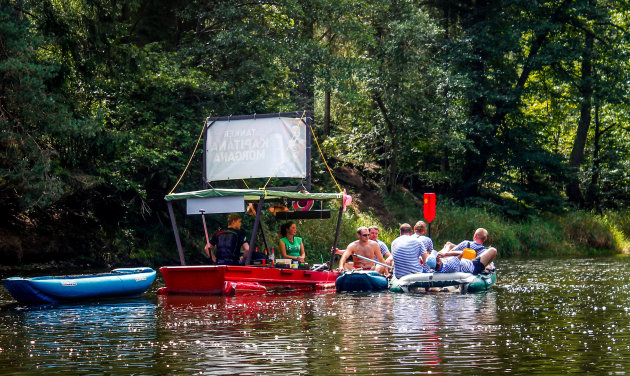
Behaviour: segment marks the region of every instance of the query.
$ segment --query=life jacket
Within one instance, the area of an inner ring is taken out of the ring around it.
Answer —
[[[225,230],[217,233],[216,236],[217,241],[216,248],[216,252],[217,264],[224,265],[235,265],[239,263],[240,252],[239,235],[237,232],[230,230]]]
[[[487,246],[481,245],[482,246],[481,248],[477,250],[478,249],[471,248],[471,243],[472,242],[468,241],[468,245],[466,248],[472,249],[476,253],[476,257],[475,258],[481,253],[485,252],[488,248]],[[477,244],[476,242],[475,244]]]

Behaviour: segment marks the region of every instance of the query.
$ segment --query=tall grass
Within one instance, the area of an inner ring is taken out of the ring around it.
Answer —
[[[613,254],[623,251],[630,252],[630,211],[609,212],[604,215],[599,215],[584,211],[576,211],[562,215],[544,215],[516,221],[499,214],[479,208],[457,206],[447,200],[438,199],[436,218],[431,222],[431,234],[435,247],[440,249],[447,240],[455,243],[465,240],[471,240],[476,229],[482,226],[489,231],[489,238],[486,244],[497,248],[501,257],[575,256]],[[384,201],[394,213],[395,221],[401,223],[406,222],[413,225],[423,214],[420,200],[401,200],[401,194],[397,194]],[[397,229],[389,228],[385,232],[390,235],[397,233]]]
[[[598,215],[583,211],[576,211],[563,215],[547,215],[516,221],[484,209],[458,206],[446,200],[438,199],[436,218],[431,222],[431,235],[436,249],[440,249],[447,240],[456,243],[465,240],[471,240],[476,229],[482,226],[488,230],[489,238],[486,244],[497,248],[500,257],[513,257],[520,258],[533,257],[607,255],[630,250],[630,211],[609,212],[604,215]],[[399,193],[385,198],[385,202],[392,214],[392,218],[378,218],[371,212],[358,212],[349,207],[343,215],[337,247],[343,250],[351,242],[357,239],[356,229],[361,226],[377,225],[381,229],[379,238],[389,245],[399,234],[398,225],[405,222],[413,225],[422,218],[422,202],[406,193]],[[334,203],[330,206],[331,218],[322,220],[310,220],[294,221],[298,227],[298,236],[303,237],[308,263],[316,263],[327,262],[330,258],[330,252],[333,244],[338,214],[338,208]],[[264,220],[269,247],[275,249],[278,258],[279,227],[284,221],[277,220],[271,215],[265,215]],[[261,250],[264,245],[259,235],[257,245]],[[252,228],[247,225],[243,225],[247,232]]]

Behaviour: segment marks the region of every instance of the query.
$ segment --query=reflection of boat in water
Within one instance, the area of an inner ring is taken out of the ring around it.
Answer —
[[[493,286],[496,280],[496,271],[475,275],[468,273],[417,273],[407,275],[399,279],[393,278],[390,285],[390,291],[395,292],[409,292],[442,291],[468,293],[478,292],[487,290]]]
[[[118,268],[109,273],[101,274],[66,276],[46,276],[29,278],[11,277],[3,280],[4,286],[18,302],[26,304],[56,304],[81,300],[106,298],[139,296],[145,292],[155,280],[156,272],[150,268]]]
[[[333,251],[328,264],[324,264],[314,270],[279,268],[269,259],[265,257],[259,265],[252,265],[257,235],[260,230],[265,250],[270,250],[263,226],[262,215],[266,204],[284,204],[288,201],[311,201],[340,200],[339,213],[332,249],[336,249],[342,215],[349,197],[344,192],[334,193],[309,193],[310,183],[311,120],[308,113],[304,112],[301,117],[295,113],[209,118],[205,124],[203,181],[205,188],[211,187],[210,182],[256,178],[297,178],[302,180],[297,186],[271,188],[266,185],[260,189],[205,189],[197,191],[167,194],[166,198],[180,258],[180,266],[164,266],[159,269],[164,277],[165,287],[158,290],[158,294],[198,294],[235,295],[286,291],[313,291],[333,288],[339,273],[333,269]],[[223,265],[186,266],[173,211],[173,202],[184,199],[187,204],[186,215],[201,215],[205,227],[204,214],[211,214],[245,212],[245,207],[255,208],[255,219],[249,243],[249,252],[244,255],[242,265],[229,266]],[[330,210],[302,210],[274,213],[276,219],[325,219],[330,217]],[[251,144],[257,142],[256,152],[251,154],[251,147],[241,150],[235,150]]]
[[[375,291],[386,290],[388,287],[388,282],[386,277],[375,271],[367,270],[353,270],[349,271],[345,271],[341,276],[339,276],[335,282],[337,292],[350,291]]]

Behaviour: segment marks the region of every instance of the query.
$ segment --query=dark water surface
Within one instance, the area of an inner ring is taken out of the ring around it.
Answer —
[[[630,372],[630,257],[598,259],[554,259],[527,261],[499,260],[497,283],[490,292],[469,295],[447,294],[415,295],[384,293],[328,293],[232,297],[156,296],[155,291],[161,284],[160,279],[143,298],[45,307],[18,306],[3,288],[0,294],[0,374],[31,375],[45,374],[84,375],[118,374],[122,375],[255,374],[558,374],[581,373],[623,375]]]

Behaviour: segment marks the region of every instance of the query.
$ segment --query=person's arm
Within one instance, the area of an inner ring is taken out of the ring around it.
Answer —
[[[387,265],[393,266],[393,255],[390,254],[386,259],[385,262]]]
[[[379,246],[378,243],[374,242],[373,250],[376,260],[382,263],[385,263],[385,259],[383,257]]]
[[[305,252],[304,243],[302,239],[302,242],[300,244],[301,248],[300,252],[300,256],[298,258],[300,262],[305,262]]]
[[[457,256],[460,260],[464,252],[460,251],[449,251],[443,252],[443,251],[438,254],[443,256],[441,257],[443,257]]]
[[[211,258],[213,263],[216,263],[216,257],[213,250],[213,246],[210,244],[208,242],[204,248],[204,250],[208,258]]]
[[[338,269],[340,272],[344,270],[344,267],[346,262],[349,257],[353,254],[354,248],[352,245],[349,245],[342,255],[340,260],[339,261],[339,265]]]

